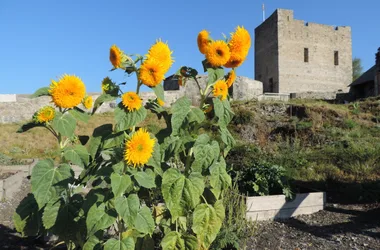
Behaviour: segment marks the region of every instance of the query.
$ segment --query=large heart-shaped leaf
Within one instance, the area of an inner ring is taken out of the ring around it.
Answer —
[[[52,199],[57,199],[60,195],[63,190],[67,188],[68,184],[72,181],[74,173],[73,172],[68,164],[62,164],[58,167],[54,167],[54,161],[51,159],[47,159],[39,162],[34,167],[32,171],[31,182],[32,187],[32,191],[40,209]]]

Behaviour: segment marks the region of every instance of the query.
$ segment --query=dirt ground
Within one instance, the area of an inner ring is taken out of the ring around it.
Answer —
[[[250,239],[247,250],[289,250],[324,249],[355,250],[380,249],[380,203],[374,204],[362,204],[350,205],[328,204],[324,210],[311,215],[304,215],[295,217],[287,220],[277,221],[258,222],[258,233]],[[12,216],[18,204],[26,195],[30,190],[30,186],[29,181],[25,180],[23,184],[23,188],[12,200],[0,202],[0,249],[50,249],[51,246],[44,245],[42,239],[28,238],[22,238],[13,228]]]

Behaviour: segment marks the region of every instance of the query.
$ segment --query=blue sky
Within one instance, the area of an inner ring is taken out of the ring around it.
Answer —
[[[167,0],[116,1],[84,0],[53,1],[49,0],[21,1],[17,0],[0,0],[0,94],[19,93],[32,93],[38,88],[49,85],[51,80],[65,73],[78,75],[85,82],[88,92],[99,92],[101,80],[107,75],[117,82],[128,81],[123,90],[135,89],[135,78],[126,76],[120,71],[109,72],[111,65],[108,58],[110,45],[116,44],[127,53],[145,54],[158,37],[167,42],[173,51],[175,62],[168,75],[172,74],[182,65],[194,67],[201,73],[203,56],[199,53],[196,42],[197,33],[203,29],[209,30],[213,38],[222,39],[222,33],[229,35],[237,25],[243,25],[251,34],[252,42],[254,38],[254,29],[262,22],[262,13],[261,4],[265,3],[267,18],[277,8],[293,9],[295,18],[311,22],[333,25],[352,26],[353,56],[361,58],[363,67],[366,70],[374,64],[374,55],[380,45],[380,32],[379,19],[380,1],[376,0],[357,1],[337,0],[320,0],[316,1],[306,0],[269,0],[265,1],[243,0],[228,1],[204,0],[181,1]],[[245,63],[237,71],[238,75],[254,78],[254,49],[253,45]]]

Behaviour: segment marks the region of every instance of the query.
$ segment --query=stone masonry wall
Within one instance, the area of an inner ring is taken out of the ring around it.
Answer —
[[[264,92],[273,92],[278,93],[279,89],[279,76],[278,53],[278,42],[277,35],[278,31],[277,22],[278,22],[277,11],[274,13],[260,25],[255,29],[255,79],[263,83],[263,88]]]
[[[306,23],[301,20],[294,20],[292,10],[278,10],[278,32],[279,54],[279,70],[280,92],[285,92],[324,91],[322,92],[339,90],[348,91],[348,86],[352,81],[352,54],[351,31],[351,27],[336,27],[313,23]],[[308,48],[308,62],[304,62],[304,49]],[[335,65],[334,54],[336,50],[338,54],[338,65]]]
[[[336,27],[314,23],[305,23],[304,21],[294,19],[292,10],[278,9],[255,30],[255,78],[263,82],[265,92],[270,92],[291,93],[312,91],[315,92],[332,92],[341,90],[347,92],[348,86],[352,81],[352,53],[351,28],[343,26]],[[338,65],[335,65],[334,56],[336,50],[338,53]],[[308,49],[308,62],[304,62],[305,56],[305,49]],[[272,85],[269,81],[273,77]],[[274,71],[269,74],[268,71]]]
[[[32,119],[32,117],[37,110],[44,106],[48,105],[52,105],[51,101],[51,97],[47,96],[43,96],[36,98],[30,98],[30,95],[25,95],[22,94],[18,95],[14,95],[15,97],[11,102],[9,98],[5,99],[0,97],[0,123],[13,123],[24,122]],[[102,105],[97,112],[101,113],[106,112],[112,111],[115,106],[115,102],[109,102]],[[89,93],[93,97],[94,101],[101,93]],[[84,108],[81,104],[79,107]]]
[[[24,122],[30,120],[35,112],[40,108],[47,105],[52,105],[51,101],[51,97],[45,96],[31,99],[29,95],[0,95],[0,123],[15,123]],[[235,100],[250,100],[256,98],[263,93],[262,83],[245,77],[238,76],[233,86],[233,94],[232,98]],[[199,105],[200,97],[195,82],[191,80],[187,82],[186,87],[182,87],[178,90],[171,90],[165,91],[165,106],[169,106],[182,96],[186,96],[191,99],[193,105]],[[103,104],[98,110],[99,113],[108,112],[112,112],[117,102],[109,102]],[[155,99],[156,97],[153,92],[143,92],[139,94],[144,103],[149,99]],[[199,76],[198,80],[203,87],[207,81],[207,76]],[[94,100],[101,94],[99,93],[90,93]],[[79,107],[83,108],[81,105]]]

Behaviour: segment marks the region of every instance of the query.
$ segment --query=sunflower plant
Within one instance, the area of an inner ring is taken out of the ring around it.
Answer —
[[[145,56],[126,54],[114,44],[110,49],[110,61],[114,70],[122,70],[129,74],[137,74],[136,91],[123,92],[120,86],[107,77],[101,82],[102,94],[93,102],[92,97],[86,95],[84,84],[78,76],[64,75],[49,86],[37,90],[34,96],[51,96],[53,106],[44,107],[35,114],[33,120],[20,128],[19,133],[38,126],[45,128],[57,138],[60,152],[59,159],[41,159],[33,169],[31,177],[31,193],[21,202],[14,215],[15,228],[25,236],[53,234],[59,237],[59,244],[65,243],[68,249],[183,249],[187,250],[208,249],[220,230],[225,214],[222,200],[224,191],[231,185],[231,178],[226,171],[225,157],[235,142],[227,127],[233,116],[229,103],[228,88],[232,86],[235,79],[235,68],[243,63],[251,43],[249,33],[239,26],[227,41],[212,40],[207,31],[201,31],[198,36],[198,48],[205,56],[203,63],[204,71],[208,73],[208,83],[202,87],[197,81],[197,71],[189,67],[181,67],[176,74],[181,84],[191,78],[198,85],[201,98],[200,106],[195,108],[186,96],[179,99],[168,108],[164,108],[164,94],[162,82],[173,63],[172,52],[166,42],[156,41]],[[115,125],[104,124],[96,128],[88,139],[74,134],[77,121],[87,121],[104,102],[121,99],[114,111]],[[166,127],[155,133],[140,125],[145,119],[149,111],[165,121]],[[142,84],[150,87],[158,98],[144,103],[138,93]],[[79,176],[74,175],[72,164],[83,168]],[[226,75],[225,68],[233,68]]]

